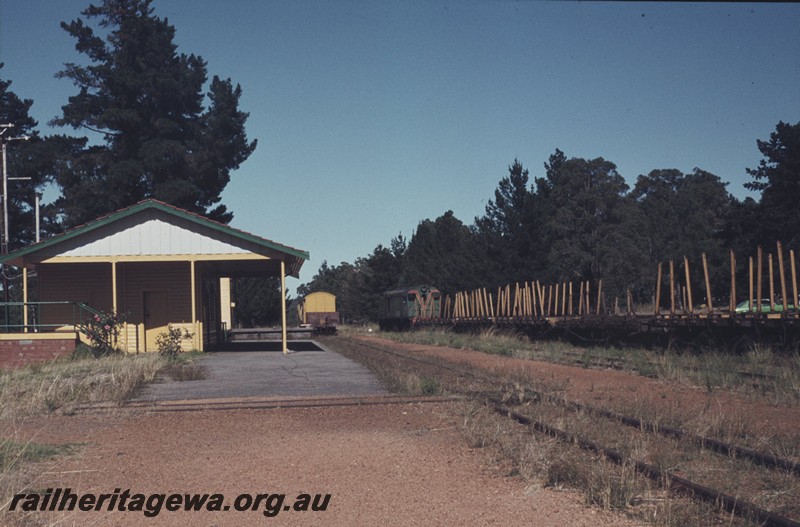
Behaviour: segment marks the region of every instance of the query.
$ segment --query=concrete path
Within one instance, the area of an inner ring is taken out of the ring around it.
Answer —
[[[374,375],[361,365],[323,347],[316,343],[290,344],[290,348],[317,351],[293,351],[287,355],[274,351],[229,351],[210,353],[203,356],[199,362],[208,369],[207,379],[181,382],[171,380],[149,385],[143,391],[134,401],[157,401],[265,397],[373,396],[390,394]],[[260,346],[251,344],[243,348],[257,350]]]

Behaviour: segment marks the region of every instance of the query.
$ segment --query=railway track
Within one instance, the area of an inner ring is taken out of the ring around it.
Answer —
[[[578,352],[561,350],[558,354],[562,357],[547,355],[545,360],[552,362],[602,369],[606,368],[621,371],[629,370],[638,372],[642,376],[653,378],[657,378],[659,369],[663,366],[658,362],[649,360],[634,363],[623,357],[616,357],[589,353],[585,351]],[[760,386],[767,382],[775,380],[778,376],[775,370],[780,366],[770,366],[768,371],[755,372],[738,369],[726,370],[729,375],[740,379],[755,388]],[[701,371],[700,367],[682,366],[686,372],[697,373]]]
[[[414,328],[441,329],[460,332],[477,332],[490,328],[512,331],[542,339],[561,339],[575,342],[604,344],[617,343],[664,347],[674,345],[683,344],[690,348],[695,347],[697,342],[706,342],[735,349],[748,342],[761,342],[774,348],[789,351],[795,350],[800,342],[800,314],[796,311],[768,314],[735,314],[723,313],[692,315],[617,315],[609,314],[597,315],[537,317],[521,316],[462,318],[416,318],[401,329]]]
[[[340,336],[335,342],[342,343],[332,347],[376,370],[380,368],[379,357],[388,357],[417,369],[421,368],[444,383],[447,391],[477,401],[496,412],[509,417],[534,431],[580,447],[619,464],[626,463],[635,466],[638,472],[669,489],[681,491],[695,499],[708,502],[725,511],[764,525],[789,526],[800,526],[795,519],[768,510],[753,503],[647,462],[636,459],[620,450],[591,439],[568,432],[542,419],[531,415],[532,409],[540,405],[550,405],[574,414],[580,413],[603,421],[631,429],[631,433],[665,437],[674,441],[676,449],[692,448],[697,450],[714,452],[721,466],[733,457],[743,459],[762,470],[772,471],[779,478],[785,474],[795,478],[800,477],[800,467],[797,462],[711,438],[695,435],[681,429],[661,426],[597,407],[573,402],[535,390],[528,386],[517,386],[525,395],[525,405],[509,406],[510,397],[503,393],[508,384],[500,376],[483,371],[468,370],[443,360],[414,356],[407,352]]]
[[[286,408],[306,408],[400,404],[439,403],[455,399],[453,397],[441,396],[410,396],[396,395],[380,396],[305,397],[281,398],[268,397],[264,398],[251,397],[247,398],[202,399],[192,400],[158,401],[148,402],[144,401],[130,402],[120,405],[113,403],[95,403],[78,405],[70,409],[72,412],[82,414],[115,414],[120,412],[135,413],[187,412],[192,411],[225,410],[275,409]]]
[[[632,428],[669,437],[685,440],[706,449],[712,450],[721,454],[742,458],[769,468],[790,472],[800,477],[800,462],[727,442],[714,438],[692,433],[680,428],[667,426],[594,406],[567,400],[563,397],[553,396],[526,386],[526,392],[533,398],[577,412],[584,412],[606,418]],[[455,368],[431,361],[368,345],[362,343],[364,346],[410,360],[444,368],[456,373],[489,382],[493,380],[489,377],[480,375],[474,372]]]
[[[613,357],[590,353],[586,351],[578,352],[574,351],[560,350],[556,353],[543,355],[541,360],[554,363],[600,369],[610,369],[620,371],[636,371],[640,375],[650,378],[659,378],[658,371],[661,366],[658,362],[650,361],[644,361],[637,363],[633,363],[628,359],[621,357]],[[740,378],[753,388],[757,388],[767,382],[775,379],[778,374],[771,372],[755,372],[740,370],[729,370],[728,375]],[[687,372],[697,373],[701,369],[697,367],[683,366]],[[534,360],[540,360],[534,356]]]

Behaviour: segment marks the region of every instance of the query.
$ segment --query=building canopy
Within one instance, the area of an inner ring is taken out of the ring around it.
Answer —
[[[203,260],[220,276],[248,276],[279,275],[281,261],[285,264],[286,274],[297,278],[303,262],[309,258],[309,253],[242,231],[153,199],[146,200],[37,243],[0,257],[0,263],[20,267],[34,266],[40,263],[111,261],[179,260],[184,259]]]
[[[204,349],[206,343],[219,342],[221,318],[216,307],[221,299],[219,284],[223,278],[274,276],[281,278],[282,341],[286,352],[285,275],[298,277],[301,266],[309,257],[309,253],[231,227],[156,200],[146,200],[37,243],[0,257],[0,264],[21,267],[23,283],[23,332],[38,331],[41,324],[59,327],[67,304],[127,313],[123,339],[127,350],[151,349],[157,336],[172,324],[182,327],[194,335],[193,348]],[[38,302],[28,303],[28,272],[32,269],[38,272]],[[34,318],[30,325],[29,311]]]

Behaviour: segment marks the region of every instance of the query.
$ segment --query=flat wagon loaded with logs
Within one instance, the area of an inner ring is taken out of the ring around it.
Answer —
[[[497,287],[496,294],[485,287],[443,296],[437,289],[426,286],[384,292],[384,310],[380,325],[383,330],[404,330],[427,326],[466,330],[500,327],[539,337],[564,337],[584,342],[624,342],[650,345],[654,343],[726,346],[731,349],[748,349],[754,342],[789,350],[800,348],[800,291],[795,250],[789,249],[787,259],[783,245],[777,241],[774,254],[758,247],[755,255],[739,261],[732,250],[713,276],[706,253],[700,255],[700,264],[690,265],[689,257],[658,264],[651,302],[636,306],[631,289],[624,291],[625,297],[608,297],[602,278],[595,281],[565,281],[549,284],[535,280]],[[726,281],[725,274],[730,277],[728,296],[721,292]],[[716,284],[717,294],[712,291],[712,283]]]

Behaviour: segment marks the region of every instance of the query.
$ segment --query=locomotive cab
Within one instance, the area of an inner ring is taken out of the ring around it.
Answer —
[[[430,286],[424,285],[384,292],[384,312],[379,324],[382,330],[402,330],[411,328],[421,319],[432,319],[440,317],[441,299],[441,294],[439,290]]]

